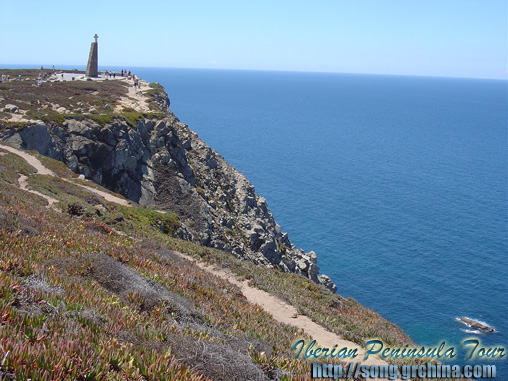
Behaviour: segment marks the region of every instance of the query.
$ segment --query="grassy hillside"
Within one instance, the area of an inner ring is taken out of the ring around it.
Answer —
[[[279,323],[259,307],[248,303],[237,287],[199,268],[171,251],[180,250],[202,260],[221,265],[250,280],[252,284],[284,299],[325,327],[358,343],[363,343],[364,338],[379,337],[389,343],[402,345],[411,341],[398,328],[351,299],[344,299],[302,277],[256,266],[238,260],[225,253],[172,238],[171,234],[178,225],[178,216],[138,206],[127,207],[111,203],[62,178],[72,179],[75,175],[59,162],[39,156],[42,162],[63,178],[38,175],[33,167],[19,157],[0,148],[0,313],[2,328],[0,332],[0,374],[7,378],[43,380],[60,378],[75,379],[234,379],[240,374],[246,379],[270,378],[295,379],[308,374],[310,364],[295,359],[290,347],[304,335],[296,329]],[[58,200],[56,208],[48,208],[45,199],[20,189],[18,179],[20,174],[28,175],[28,184],[40,192]]]
[[[224,269],[232,276],[281,299],[329,331],[360,345],[369,339],[378,338],[391,348],[414,344],[401,329],[350,298],[343,298],[299,275],[288,274],[234,258],[230,254],[174,238],[173,234],[180,227],[180,216],[170,212],[162,212],[122,200],[122,204],[111,202],[83,187],[93,188],[118,198],[123,197],[88,181],[81,180],[62,163],[31,152],[56,176],[42,175],[22,158],[2,148],[0,143],[0,347],[0,380],[144,380],[214,380],[308,379],[310,362],[296,358],[291,348],[300,339],[310,340],[302,330],[279,322],[259,306],[249,303],[238,286],[201,268],[188,258]],[[1,69],[0,73],[24,79],[0,84],[0,126],[21,128],[37,119],[58,125],[67,119],[92,119],[102,125],[118,118],[134,125],[142,117],[162,117],[169,101],[161,85],[153,84],[141,92],[149,107],[143,113],[127,106],[121,101],[132,101],[129,84],[123,80],[95,82],[87,81],[45,82],[42,87],[35,86],[39,70],[11,70]],[[40,195],[22,189],[27,186]],[[349,281],[338,279],[339,294],[341,283]],[[231,229],[224,234],[237,234]]]
[[[175,218],[137,207],[127,210],[120,210],[80,188],[48,176],[33,175],[28,178],[35,188],[60,200],[59,211],[46,208],[42,198],[20,190],[16,184],[17,170],[28,175],[35,170],[11,153],[0,156],[0,298],[2,369],[3,376],[15,375],[17,379],[132,379],[201,378],[232,379],[233,372],[247,373],[257,377],[272,372],[306,372],[305,367],[290,358],[289,348],[292,340],[298,333],[293,329],[280,325],[258,307],[250,305],[233,286],[198,269],[187,261],[182,260],[154,239],[158,235],[164,236],[157,222],[168,220],[173,223]],[[126,230],[133,238],[113,232],[112,227]],[[56,161],[54,166],[63,171]]]
[[[21,126],[28,121],[40,120],[62,126],[63,121],[69,118],[83,119],[84,115],[102,125],[109,123],[118,118],[126,121],[133,125],[142,117],[163,117],[164,113],[157,101],[166,93],[160,84],[150,84],[150,88],[142,92],[147,98],[150,112],[141,113],[131,108],[121,107],[121,98],[128,98],[128,87],[132,85],[132,81],[125,79],[97,81],[61,81],[58,73],[53,74],[52,70],[18,69],[14,70],[6,69],[0,69],[0,75],[4,74],[11,77],[11,81],[0,83],[0,119],[3,119],[6,126]],[[40,87],[36,85],[39,72],[49,78],[52,74],[54,80],[46,82]],[[18,108],[15,115],[4,107],[11,104]],[[18,75],[21,75],[22,80],[18,82]],[[120,104],[120,110],[115,110]],[[13,115],[19,117],[12,119]],[[77,76],[82,74],[76,72]]]

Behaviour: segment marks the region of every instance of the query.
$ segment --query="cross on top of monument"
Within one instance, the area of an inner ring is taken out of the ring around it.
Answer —
[[[96,44],[97,42],[97,40],[99,36],[96,34],[94,35],[95,41]]]

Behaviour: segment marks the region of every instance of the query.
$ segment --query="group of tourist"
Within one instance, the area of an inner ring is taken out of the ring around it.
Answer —
[[[103,72],[103,76],[106,78],[116,78],[117,73],[116,72],[115,70],[109,71],[107,70]],[[119,75],[122,77],[127,77],[131,76],[131,71],[127,71],[123,69],[122,69]]]
[[[110,71],[107,70],[102,73],[104,78],[116,78],[116,72],[114,70],[110,72]]]
[[[133,75],[134,87],[141,88],[141,80],[135,77],[137,76]]]
[[[1,78],[0,83],[9,82],[11,81],[11,79],[10,75],[2,74]],[[22,76],[20,75],[18,75],[18,80],[20,81],[22,80]]]
[[[141,80],[140,80],[130,71],[125,70],[121,70],[119,74],[120,77],[125,78],[132,79],[134,84],[135,89],[136,88],[141,88]],[[117,74],[114,70],[110,71],[106,70],[101,73],[102,78],[116,78]]]
[[[119,76],[128,78],[133,80],[134,86],[136,88],[141,88],[141,80],[134,75],[131,71],[122,70],[119,74]],[[48,79],[48,74],[40,72],[36,80],[37,86],[41,86],[44,81]],[[102,72],[102,78],[116,78],[116,74],[115,70],[111,71],[106,70]],[[10,82],[12,80],[9,74],[2,74],[1,76],[0,83]],[[61,75],[61,80],[64,80],[64,72],[54,73],[56,80],[56,75],[59,74]],[[22,76],[18,74],[18,80],[20,81],[22,80]]]

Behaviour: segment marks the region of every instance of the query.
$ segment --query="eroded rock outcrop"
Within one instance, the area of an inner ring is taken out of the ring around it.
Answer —
[[[326,275],[319,275],[316,253],[299,250],[292,244],[287,234],[282,232],[269,210],[265,199],[256,194],[254,187],[245,177],[208,146],[167,108],[169,101],[161,100],[160,104],[165,113],[164,118],[146,117],[139,119],[134,126],[119,118],[102,126],[90,118],[73,119],[69,118],[59,125],[38,121],[21,128],[2,128],[0,138],[20,148],[32,150],[64,162],[75,172],[81,174],[107,188],[141,204],[179,213],[182,225],[177,233],[181,238],[201,243],[206,246],[229,251],[236,257],[246,258],[257,264],[276,267],[285,272],[294,272],[309,278],[335,292],[337,288]]]

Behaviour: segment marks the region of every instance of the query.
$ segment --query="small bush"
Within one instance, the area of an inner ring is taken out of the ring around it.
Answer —
[[[80,216],[84,214],[85,210],[85,209],[81,204],[77,203],[74,202],[67,205],[67,213],[73,216]]]
[[[226,234],[231,236],[235,238],[237,238],[237,235],[234,230],[233,230],[229,228],[227,229],[226,230]]]
[[[178,215],[172,212],[162,213],[155,211],[156,210],[140,207],[131,207],[124,210],[124,216],[126,219],[137,220],[143,224],[147,224],[158,229],[163,233],[169,235],[173,235],[179,227],[180,223]]]

